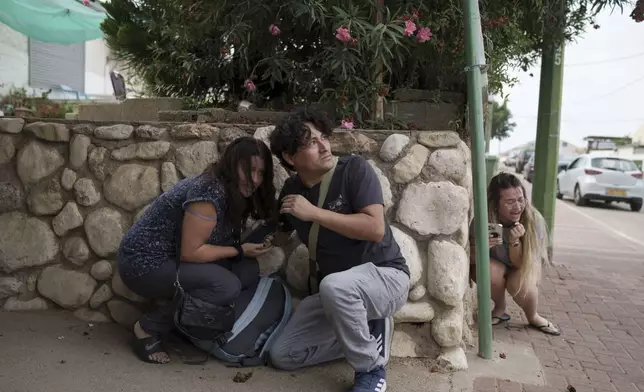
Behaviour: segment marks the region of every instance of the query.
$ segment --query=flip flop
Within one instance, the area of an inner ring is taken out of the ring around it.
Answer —
[[[494,326],[499,324],[502,322],[506,322],[510,320],[512,318],[506,313],[505,313],[501,316],[493,316],[492,319],[492,325]]]
[[[529,326],[533,328],[538,330],[543,333],[555,336],[557,336],[561,335],[561,332],[558,327],[557,327],[549,321],[548,321],[546,325],[540,326],[535,325],[533,324],[529,324]],[[549,328],[550,330],[547,329]]]
[[[139,359],[147,363],[163,364],[165,363],[152,359],[150,355],[161,352],[166,352],[162,346],[161,340],[158,337],[152,336],[145,338],[140,339],[133,337],[132,345],[134,353],[136,354]]]

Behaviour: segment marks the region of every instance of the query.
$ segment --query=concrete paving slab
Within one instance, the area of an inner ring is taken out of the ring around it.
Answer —
[[[128,341],[132,334],[115,324],[104,324],[91,327],[66,312],[45,311],[36,313],[14,313],[0,312],[0,381],[1,392],[137,392],[230,392],[263,391],[267,392],[298,391],[314,392],[323,391],[345,391],[350,388],[354,374],[346,363],[338,362],[296,372],[283,372],[267,368],[233,369],[213,360],[198,366],[186,365],[173,355],[173,363],[168,365],[147,364],[140,361],[131,353]],[[450,375],[430,372],[430,361],[396,358],[390,364],[388,370],[389,392],[405,392],[450,391]],[[246,382],[240,383],[233,381],[237,373],[253,373]]]
[[[497,341],[493,341],[493,355],[491,359],[486,360],[478,356],[478,350],[471,349],[467,354],[469,368],[467,372],[461,372],[453,374],[451,382],[451,387],[450,392],[468,392],[473,391],[473,383],[475,379],[480,377],[501,379],[526,384],[537,386],[545,386],[545,375],[539,359],[531,346],[527,344],[512,344],[507,342]]]

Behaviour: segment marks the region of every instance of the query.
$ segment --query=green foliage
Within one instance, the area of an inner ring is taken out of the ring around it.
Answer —
[[[389,97],[391,91],[404,88],[465,92],[464,70],[465,65],[464,16],[461,0],[436,0],[428,1],[386,0],[380,9],[374,1],[356,0],[248,0],[243,2],[226,0],[112,0],[103,4],[109,15],[102,26],[109,46],[117,57],[128,64],[156,94],[168,96],[190,96],[194,101],[226,106],[247,98],[259,106],[280,109],[306,102],[328,101],[338,108],[338,116],[363,123],[375,96]],[[535,62],[543,45],[556,40],[557,26],[565,25],[565,38],[570,39],[578,36],[602,7],[620,7],[624,0],[566,0],[566,17],[558,8],[559,0],[481,0],[480,5],[486,53],[489,65],[490,93],[499,93],[504,84],[512,84],[508,71],[513,67],[527,68]],[[421,27],[428,27],[434,36],[424,43],[417,38]],[[405,24],[408,19],[418,27],[412,35],[405,35]],[[350,36],[345,41],[335,37],[341,27],[347,28]],[[378,8],[382,15],[382,23],[374,23]],[[378,78],[379,70],[383,71],[382,79]]]
[[[502,140],[509,137],[511,132],[515,129],[516,123],[512,122],[512,115],[510,110],[507,105],[507,100],[504,100],[502,104],[492,100],[493,110],[492,123],[491,138],[494,139]]]

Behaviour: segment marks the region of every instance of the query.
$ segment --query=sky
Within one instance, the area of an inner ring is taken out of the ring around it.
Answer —
[[[566,46],[564,57],[564,77],[560,139],[581,147],[587,145],[582,139],[589,135],[624,136],[632,134],[644,125],[644,23],[636,23],[629,17],[632,7],[627,5],[622,15],[618,10],[612,13],[604,10],[596,20],[601,27],[596,30],[591,27],[580,37]],[[516,126],[510,137],[502,141],[494,140],[490,146],[490,153],[496,154],[527,142],[535,140],[538,108],[540,63],[527,71],[517,70],[512,74],[520,79],[513,88],[506,88],[504,92],[508,94],[509,106]]]

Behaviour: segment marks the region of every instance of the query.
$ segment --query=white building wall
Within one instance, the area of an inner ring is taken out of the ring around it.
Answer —
[[[644,147],[624,146],[616,149],[613,155],[617,157],[633,160],[635,161],[640,160],[644,160]]]
[[[104,40],[100,39],[86,42],[85,69],[85,93],[89,95],[93,94],[102,95],[113,95],[113,90],[109,74],[111,70],[108,65],[110,52],[106,45]]]
[[[28,86],[29,74],[28,44],[27,37],[19,33],[2,23],[0,24],[0,95],[4,95],[8,93],[12,87],[20,88]]]
[[[1,23],[0,25],[0,95],[6,95],[12,87],[24,87],[28,89],[28,94],[36,95],[40,94],[41,89],[29,89],[29,64],[28,37]],[[85,89],[84,93],[91,96],[105,97],[113,97],[113,90],[109,74],[111,70],[116,70],[125,75],[121,67],[114,61],[110,59],[110,52],[103,39],[85,42]]]

